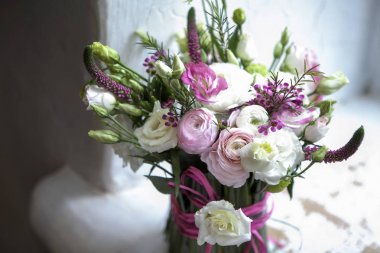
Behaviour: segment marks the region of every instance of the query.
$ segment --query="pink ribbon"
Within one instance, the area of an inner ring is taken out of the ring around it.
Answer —
[[[183,195],[185,195],[196,207],[201,208],[211,201],[217,200],[218,197],[213,188],[203,173],[198,169],[192,166],[191,166],[181,175],[179,187]],[[251,216],[253,221],[251,223],[251,230],[252,236],[251,243],[247,245],[244,253],[249,253],[251,247],[255,253],[267,253],[265,243],[258,230],[263,227],[272,214],[273,208],[273,203],[270,210],[265,210],[267,201],[270,195],[269,193],[266,193],[263,199],[259,202],[247,207],[242,208],[243,213],[247,216]],[[171,196],[171,203],[174,220],[183,235],[192,239],[196,240],[198,236],[198,229],[195,224],[194,213],[188,213],[183,211],[180,206],[180,205],[173,194]],[[191,179],[202,187],[203,187],[207,195],[201,193],[189,187],[185,186],[185,181],[187,178]],[[206,244],[205,253],[211,253],[214,245]],[[168,186],[175,187],[174,183],[170,182]]]

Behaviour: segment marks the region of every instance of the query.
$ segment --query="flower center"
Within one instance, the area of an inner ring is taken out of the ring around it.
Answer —
[[[262,123],[259,119],[254,118],[250,120],[252,121],[250,123],[254,125],[258,125]]]
[[[273,150],[271,146],[268,142],[263,142],[265,143],[260,144],[260,148],[261,148],[267,153],[271,153]]]
[[[265,160],[270,159],[274,150],[270,143],[266,141],[265,141],[261,143],[256,143],[253,145],[251,150],[253,158],[256,159],[261,160]]]
[[[210,223],[211,226],[219,231],[231,232],[235,232],[236,229],[234,225],[237,221],[235,216],[228,212],[223,210],[213,210],[215,211],[211,211],[207,216],[208,221],[209,220],[211,224]]]

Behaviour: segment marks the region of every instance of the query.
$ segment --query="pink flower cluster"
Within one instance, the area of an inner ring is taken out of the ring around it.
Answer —
[[[189,85],[193,92],[197,100],[203,103],[208,104],[215,102],[213,99],[218,95],[220,91],[227,89],[228,87],[227,83],[225,79],[221,77],[217,77],[214,71],[207,65],[203,63],[188,63],[186,66],[186,70],[182,75],[181,79],[184,84]]]
[[[189,154],[200,154],[201,160],[207,164],[209,172],[215,176],[221,184],[229,186],[241,187],[249,177],[249,173],[242,166],[240,160],[240,154],[238,150],[252,141],[254,136],[246,130],[238,128],[223,129],[219,134],[217,120],[214,115],[210,110],[203,108],[194,109],[186,113],[179,122],[177,135],[179,147]]]

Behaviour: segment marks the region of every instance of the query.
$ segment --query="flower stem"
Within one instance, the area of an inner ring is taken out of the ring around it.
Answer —
[[[131,69],[125,65],[120,61],[115,61],[126,70],[132,74],[138,76],[138,77],[146,82],[148,82],[148,79],[147,79],[135,71]],[[138,81],[140,80],[135,80]]]
[[[310,167],[311,169],[311,166],[316,162],[312,161],[307,167],[297,174],[296,174],[291,177],[297,177],[301,175],[306,172]]]

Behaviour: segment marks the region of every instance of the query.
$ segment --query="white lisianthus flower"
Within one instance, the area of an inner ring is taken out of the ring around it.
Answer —
[[[88,103],[89,104],[88,109],[91,109],[91,105],[94,105],[99,106],[107,110],[108,112],[112,111],[115,107],[117,102],[115,96],[110,92],[103,88],[96,85],[88,85],[85,90],[85,94],[86,98],[85,99]]]
[[[320,81],[319,85],[317,88],[317,92],[323,95],[329,95],[337,91],[345,85],[349,83],[349,79],[347,78],[343,72],[339,71],[332,74],[334,75],[328,76],[323,76]]]
[[[293,45],[290,50],[290,53],[287,55],[284,63],[292,73],[295,73],[295,69],[297,69],[297,72],[300,74],[304,72],[304,65],[306,60],[306,69],[308,69],[314,67],[318,65],[318,62],[316,54],[312,50],[305,48]]]
[[[240,112],[236,119],[236,125],[238,128],[242,128],[247,130],[253,134],[257,134],[258,132],[258,126],[261,125],[265,124],[268,120],[268,115],[265,109],[265,108],[262,107],[258,105],[251,105],[243,108]]]
[[[236,52],[238,57],[243,60],[246,61],[251,61],[257,58],[258,54],[253,37],[251,34],[245,34],[241,36],[237,45]]]
[[[215,72],[216,76],[222,77],[227,81],[228,88],[219,92],[219,94],[214,98],[215,102],[204,106],[213,111],[218,112],[224,112],[228,110],[243,104],[251,99],[251,94],[249,93],[253,80],[253,76],[244,70],[243,70],[236,65],[229,63],[215,63],[209,66],[209,67]]]
[[[212,201],[195,213],[195,224],[199,229],[198,237],[197,241],[198,245],[202,245],[206,242],[212,245],[216,243],[221,246],[237,245],[251,240],[251,224],[252,220],[243,213],[241,209],[235,210],[232,204],[224,200]]]
[[[142,148],[149,152],[156,152],[160,153],[164,151],[168,150],[177,146],[177,128],[170,126],[165,125],[166,121],[163,119],[163,115],[167,115],[169,113],[169,109],[162,109],[159,101],[156,101],[153,110],[150,114],[150,117],[146,121],[142,127],[135,129],[134,133],[137,138]]]
[[[306,140],[314,143],[320,140],[325,136],[329,129],[327,125],[329,121],[329,118],[326,116],[320,116],[314,123],[314,124],[307,126],[305,130],[305,138]]]
[[[141,166],[144,162],[143,159],[136,157],[137,156],[143,156],[147,154],[147,152],[145,152],[140,149],[136,148],[134,144],[123,142],[115,144],[112,145],[112,146],[116,155],[118,155],[123,161],[123,167],[128,166],[128,164],[133,171],[137,171]],[[118,116],[117,114],[117,119],[122,125],[128,129],[132,129],[133,125],[132,121],[129,117],[124,114],[119,114]]]
[[[261,180],[271,185],[275,185],[279,183],[281,178],[287,174],[288,169],[292,170],[298,164],[304,159],[304,155],[301,144],[295,134],[290,129],[283,128],[282,130],[271,133],[265,136],[256,137],[253,141],[242,148],[240,150],[241,163],[244,169],[250,172],[254,172],[255,179]]]

